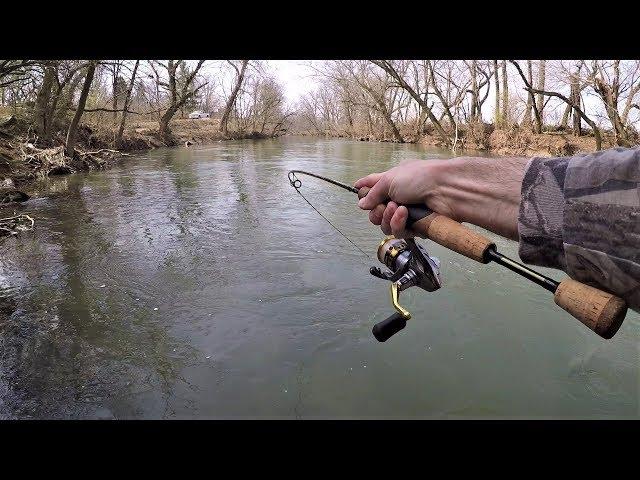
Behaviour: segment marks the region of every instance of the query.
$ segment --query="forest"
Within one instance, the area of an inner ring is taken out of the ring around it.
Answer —
[[[640,61],[609,60],[524,60],[342,60],[305,62],[312,87],[294,102],[287,102],[284,84],[271,70],[266,60],[16,60],[0,60],[0,173],[18,182],[39,176],[103,167],[107,159],[132,150],[233,139],[274,137],[288,134],[339,137],[367,141],[420,142],[445,148],[457,153],[468,149],[527,154],[563,154],[637,144],[640,118]],[[193,110],[206,114],[197,122],[188,120]]]
[[[501,132],[505,143],[514,147],[525,137],[547,134],[563,134],[575,138],[592,138],[591,148],[596,150],[611,146],[628,146],[637,144],[640,115],[640,62],[616,60],[574,61],[526,60],[420,60],[416,61],[372,60],[344,61],[331,61],[313,67],[321,83],[318,89],[302,98],[297,108],[297,114],[307,133],[400,142],[415,142],[427,136],[434,143],[456,151],[466,148],[491,149],[491,134]]]

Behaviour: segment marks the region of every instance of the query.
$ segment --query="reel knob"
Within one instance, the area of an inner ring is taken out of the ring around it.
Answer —
[[[398,312],[396,312],[384,320],[374,325],[372,332],[375,338],[380,342],[384,342],[401,330],[405,328],[407,321],[403,315]]]

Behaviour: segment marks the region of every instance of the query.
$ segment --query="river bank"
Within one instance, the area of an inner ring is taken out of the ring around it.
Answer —
[[[6,117],[0,120],[0,203],[8,203],[27,198],[20,190],[28,189],[30,184],[36,179],[82,171],[100,170],[108,168],[114,163],[133,153],[168,146],[189,146],[199,144],[209,144],[227,140],[269,138],[265,135],[257,132],[220,132],[218,119],[176,119],[171,124],[172,135],[168,141],[163,140],[158,131],[158,123],[154,120],[132,120],[125,130],[118,149],[113,148],[115,133],[112,127],[98,123],[82,124],[79,129],[79,137],[74,158],[67,157],[64,153],[64,138],[62,132],[47,146],[40,145],[28,122],[17,117]],[[497,155],[538,156],[562,156],[596,151],[595,137],[589,135],[575,136],[569,131],[555,131],[535,134],[526,128],[495,129],[487,123],[481,131],[463,132],[456,144],[456,154],[479,152]],[[442,139],[429,133],[418,136],[401,127],[400,131],[406,143],[442,148]],[[370,142],[394,142],[384,135],[354,135],[331,133],[326,136]],[[615,146],[613,136],[604,134],[603,139],[603,149]]]
[[[0,120],[0,203],[12,202],[25,197],[16,194],[17,189],[27,188],[36,179],[50,176],[69,174],[81,171],[101,170],[108,168],[114,163],[135,152],[145,151],[161,147],[212,143],[227,140],[268,138],[259,132],[231,132],[224,134],[218,130],[218,121],[213,119],[177,119],[171,123],[172,134],[170,141],[164,141],[158,131],[158,122],[149,120],[132,121],[124,132],[123,137],[118,149],[113,148],[115,132],[112,128],[94,125],[82,124],[79,129],[76,153],[72,159],[64,154],[64,138],[62,132],[54,138],[50,145],[40,145],[28,122],[18,117],[9,117]]]
[[[546,131],[540,134],[533,133],[531,129],[516,126],[496,129],[492,124],[485,124],[479,128],[459,131],[458,139],[454,141],[456,154],[480,152],[503,156],[538,156],[547,157],[572,155],[578,153],[589,153],[598,150],[595,137],[589,134],[578,136],[573,135],[572,130],[564,130]],[[441,137],[430,131],[417,135],[414,127],[407,125],[398,125],[398,132],[402,138],[403,143],[387,132],[364,133],[360,131],[351,132],[327,132],[326,137],[331,138],[341,138],[367,142],[400,143],[416,144],[439,148],[447,148]],[[608,132],[602,132],[602,149],[611,148],[616,146],[614,135]],[[310,133],[306,132],[301,135],[317,136],[317,133]],[[451,131],[451,138],[455,138],[455,133]]]
[[[578,137],[566,132],[547,132],[540,134],[536,134],[528,130],[516,128],[508,130],[494,130],[481,142],[470,140],[464,146],[464,150],[473,151],[481,151],[503,156],[539,156],[543,157],[564,156],[580,153],[589,153],[597,150],[595,138],[591,136],[582,136]],[[423,145],[436,146],[442,144],[440,140],[430,135],[425,135],[416,142]],[[603,148],[609,148],[616,146],[611,142],[603,142]]]

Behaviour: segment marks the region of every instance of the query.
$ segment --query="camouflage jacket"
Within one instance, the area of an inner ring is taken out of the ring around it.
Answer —
[[[574,279],[610,292],[624,298],[632,309],[640,311],[640,147],[630,149],[616,148],[596,153],[554,158],[532,158],[527,167],[522,186],[522,199],[518,218],[519,236],[519,255],[524,262],[564,270]]]

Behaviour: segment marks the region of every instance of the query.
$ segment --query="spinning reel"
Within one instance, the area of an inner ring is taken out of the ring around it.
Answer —
[[[432,292],[440,288],[442,284],[440,273],[440,263],[438,259],[429,255],[422,245],[417,244],[413,238],[405,239],[397,239],[393,236],[388,236],[378,245],[377,256],[380,262],[387,266],[389,270],[383,272],[379,267],[370,267],[370,273],[377,277],[391,282],[390,291],[392,305],[396,312],[373,327],[373,334],[378,341],[383,342],[404,328],[411,317],[411,313],[399,304],[399,293],[407,289],[416,286],[428,292]]]

